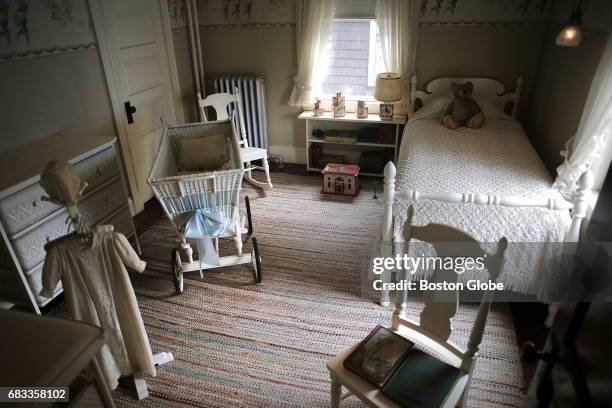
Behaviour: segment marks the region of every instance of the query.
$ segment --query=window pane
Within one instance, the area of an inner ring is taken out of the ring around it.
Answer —
[[[375,86],[376,77],[380,72],[386,72],[383,59],[379,33],[376,22],[373,19],[370,23],[370,35],[369,50],[368,73],[368,87],[372,87],[372,96],[373,94],[373,90]]]
[[[329,58],[323,79],[317,90],[318,95],[325,98],[339,91],[344,92],[348,99],[373,99],[375,79],[377,73],[384,71],[377,26],[375,20],[335,20],[332,25],[332,38],[329,51]]]

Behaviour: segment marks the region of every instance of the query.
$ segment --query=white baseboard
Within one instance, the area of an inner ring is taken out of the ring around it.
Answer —
[[[273,155],[278,155],[283,158],[284,162],[291,163],[306,164],[306,148],[302,147],[284,146],[274,146],[270,145],[269,148],[269,153]]]

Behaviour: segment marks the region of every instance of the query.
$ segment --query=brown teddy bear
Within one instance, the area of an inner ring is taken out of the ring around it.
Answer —
[[[483,124],[485,120],[484,115],[479,106],[471,97],[473,86],[472,82],[468,82],[463,84],[452,83],[451,88],[453,99],[448,105],[443,113],[442,122],[447,128],[452,130],[456,129],[460,126],[466,126],[473,129],[480,128]]]

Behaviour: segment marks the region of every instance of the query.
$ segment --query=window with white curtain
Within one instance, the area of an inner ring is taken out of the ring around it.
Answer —
[[[339,18],[332,23],[332,32],[328,52],[328,57],[325,71],[318,84],[315,85],[315,95],[325,100],[329,100],[336,92],[340,91],[344,93],[348,101],[364,100],[373,101],[374,87],[377,74],[385,71],[377,25],[374,18]]]

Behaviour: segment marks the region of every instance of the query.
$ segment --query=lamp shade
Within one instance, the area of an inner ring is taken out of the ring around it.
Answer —
[[[374,95],[375,99],[384,102],[394,102],[401,99],[401,78],[400,74],[387,72],[385,73],[381,73],[377,75]]]

